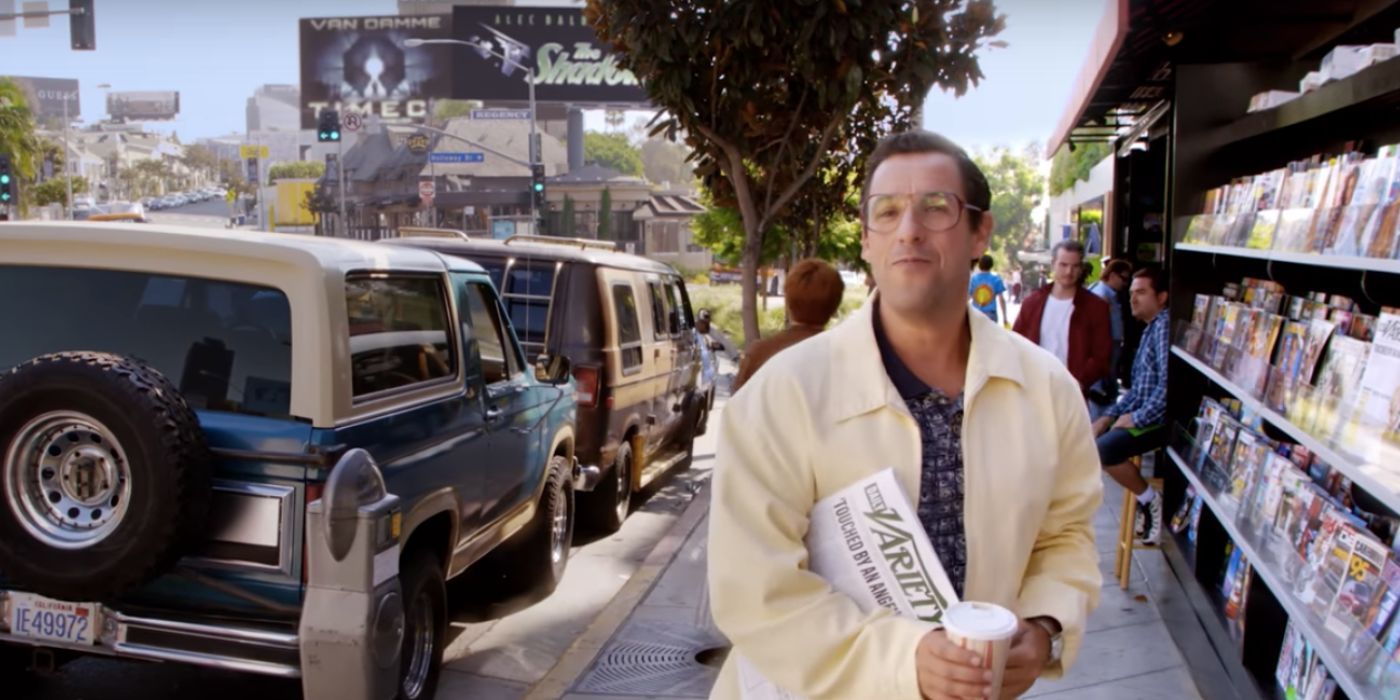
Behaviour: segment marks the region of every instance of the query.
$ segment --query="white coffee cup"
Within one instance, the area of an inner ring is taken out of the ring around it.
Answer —
[[[993,673],[991,697],[999,697],[1006,663],[1011,643],[1019,624],[1018,618],[1008,609],[992,603],[964,601],[951,606],[944,612],[943,623],[948,639],[956,645],[974,652],[981,658],[982,666]]]

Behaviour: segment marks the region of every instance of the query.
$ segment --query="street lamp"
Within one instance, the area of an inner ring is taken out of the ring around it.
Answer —
[[[536,126],[535,77],[534,67],[528,67],[509,57],[498,52],[479,42],[454,39],[438,39],[406,38],[402,44],[407,48],[415,48],[427,45],[458,45],[470,47],[483,54],[495,57],[510,65],[524,71],[524,79],[528,87],[528,97],[530,117],[529,122],[529,163],[533,174],[534,166],[542,161],[541,149],[537,139]],[[538,229],[539,221],[539,214],[536,209],[533,193],[531,193],[531,226]]]

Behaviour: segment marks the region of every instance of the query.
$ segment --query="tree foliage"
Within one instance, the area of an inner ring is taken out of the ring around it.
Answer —
[[[990,252],[1001,267],[1013,259],[1016,252],[1024,249],[1026,238],[1039,229],[1033,215],[1034,209],[1042,202],[1045,182],[1037,167],[1038,146],[1033,145],[1019,151],[1002,146],[997,147],[988,152],[976,154],[973,158],[987,178],[992,196],[991,209],[996,223],[990,245]]]
[[[473,109],[480,109],[483,104],[479,101],[467,100],[439,99],[434,101],[433,116],[435,120],[443,121],[455,118],[468,117]]]
[[[591,161],[599,165],[613,169],[624,175],[639,177],[643,176],[643,163],[640,155],[623,134],[611,133],[586,132],[584,142],[584,156],[586,161]]]
[[[21,182],[34,182],[42,157],[42,146],[35,130],[35,121],[24,91],[13,79],[0,77],[0,152],[9,156],[14,173],[18,175]],[[27,208],[30,197],[26,193],[27,188],[21,187],[18,205],[21,213]]]
[[[612,229],[612,196],[609,188],[605,187],[601,194],[597,222],[598,228],[596,237],[601,240],[614,240]]]
[[[766,233],[807,189],[843,182],[881,135],[911,126],[913,112],[934,85],[962,94],[982,77],[976,55],[1005,24],[990,0],[865,0],[861,2],[804,0],[754,0],[738,3],[721,0],[685,0],[663,4],[651,0],[587,0],[585,14],[601,39],[645,85],[651,101],[662,109],[651,135],[685,136],[699,178],[718,206],[736,208],[743,223],[743,312],[746,341],[758,338],[755,278]]]
[[[319,179],[325,174],[325,163],[318,161],[292,161],[294,162],[279,163],[272,166],[268,171],[268,179],[270,183],[275,182],[280,179]]]
[[[212,149],[206,146],[195,144],[185,148],[181,159],[184,164],[193,171],[211,176],[218,175],[220,164],[220,159]]]
[[[38,206],[46,206],[50,204],[58,204],[67,207],[67,189],[66,178],[59,177],[47,180],[32,187],[30,191],[33,197],[33,202]],[[89,184],[86,178],[74,175],[72,187],[74,194],[85,193],[89,191]]]
[[[576,206],[574,201],[570,195],[566,194],[564,199],[561,216],[561,226],[562,230],[559,234],[571,237],[577,235],[576,210]]]
[[[1049,179],[1050,196],[1056,196],[1074,187],[1077,181],[1087,181],[1093,168],[1113,151],[1108,143],[1093,142],[1086,144],[1077,144],[1072,152],[1068,145],[1060,147],[1053,157]]]
[[[643,142],[640,148],[640,156],[643,167],[643,174],[648,181],[656,184],[669,183],[672,188],[692,188],[696,175],[687,160],[691,153],[683,144],[670,141],[663,138],[651,138]]]

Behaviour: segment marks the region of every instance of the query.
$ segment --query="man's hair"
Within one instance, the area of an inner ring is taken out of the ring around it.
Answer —
[[[1103,276],[1105,278],[1112,274],[1119,274],[1130,277],[1133,273],[1131,263],[1122,259],[1114,259],[1107,263],[1104,269]]]
[[[890,157],[898,155],[940,153],[952,157],[957,163],[962,179],[963,191],[962,196],[966,204],[977,207],[982,211],[967,210],[968,221],[974,228],[980,224],[982,212],[990,211],[990,189],[985,175],[963,148],[942,135],[923,130],[911,130],[884,136],[867,159],[861,191],[862,219],[864,202],[869,195],[870,182],[879,166]]]
[[[1161,269],[1154,267],[1144,267],[1133,274],[1133,278],[1140,278],[1147,279],[1152,286],[1154,293],[1158,294],[1168,292],[1168,282],[1165,274]]]
[[[992,255],[982,255],[978,262],[978,266],[981,271],[989,271],[993,268],[994,262]]]
[[[800,261],[788,270],[784,288],[784,298],[789,315],[794,322],[809,325],[825,325],[838,310],[844,293],[844,283],[838,271],[829,263],[821,259],[809,258]]]
[[[1085,255],[1085,249],[1082,243],[1076,240],[1070,239],[1066,239],[1058,242],[1052,247],[1051,253],[1051,260],[1052,264],[1058,259],[1059,255],[1062,251],[1066,251],[1078,254],[1082,259]]]

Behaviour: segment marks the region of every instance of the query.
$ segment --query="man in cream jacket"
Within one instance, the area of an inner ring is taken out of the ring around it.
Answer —
[[[960,147],[932,133],[916,131],[887,136],[869,158],[862,200],[863,256],[876,280],[877,293],[843,324],[776,355],[727,406],[722,417],[710,520],[708,583],[715,622],[735,646],[712,693],[712,698],[741,698],[737,662],[741,656],[768,679],[807,698],[943,699],[984,697],[991,680],[973,654],[953,645],[933,625],[880,610],[866,612],[808,570],[804,537],[813,505],[830,494],[884,468],[893,467],[961,598],[1005,605],[1021,618],[1003,684],[1003,697],[1018,697],[1043,675],[1059,675],[1074,660],[1101,582],[1091,520],[1102,496],[1097,452],[1079,385],[1052,355],[975,313],[965,303],[971,261],[984,254],[993,226],[987,180]]]

